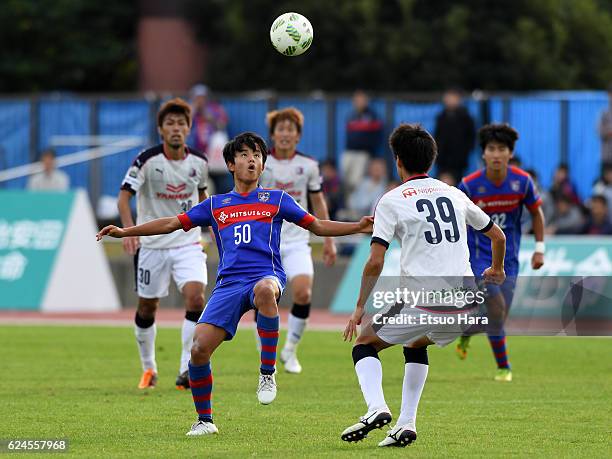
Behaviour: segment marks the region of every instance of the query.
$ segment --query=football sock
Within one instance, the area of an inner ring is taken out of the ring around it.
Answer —
[[[489,342],[493,351],[497,364],[498,368],[503,369],[511,369],[506,348],[506,338],[505,334],[501,336],[488,336]]]
[[[361,344],[353,347],[352,353],[355,369],[362,392],[369,411],[381,409],[389,410],[385,401],[382,384],[382,366],[375,348],[371,345],[365,345]]]
[[[258,335],[261,341],[261,362],[260,373],[270,375],[275,372],[276,357],[279,332],[279,316],[271,317],[265,317],[262,313],[258,313],[257,318],[257,327]]]
[[[288,318],[288,329],[287,338],[284,348],[293,351],[301,339],[307,324],[307,320],[309,316],[311,304],[310,303],[302,305],[294,304]]]
[[[405,370],[403,382],[402,395],[401,412],[396,425],[404,425],[408,424],[416,428],[416,418],[417,410],[420,399],[426,380],[428,372],[428,359],[426,346],[421,348],[404,348],[405,364]]]
[[[154,322],[154,318],[148,319],[143,319],[137,312],[135,316],[135,335],[139,350],[140,358],[143,370],[152,369],[157,373],[157,367],[155,357],[155,349],[156,327]]]
[[[197,366],[193,365],[189,361],[188,366],[190,387],[196,410],[198,414],[198,420],[206,422],[213,422],[212,417],[212,402],[211,400],[213,384],[213,380],[210,362],[203,365]]]
[[[190,358],[196,324],[202,312],[200,311],[186,311],[184,320],[182,325],[181,336],[182,348],[179,373],[181,374],[188,370],[188,363]]]

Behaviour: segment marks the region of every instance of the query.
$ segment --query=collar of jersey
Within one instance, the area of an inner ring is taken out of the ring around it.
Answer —
[[[246,197],[255,192],[263,190],[264,189],[260,186],[257,186],[255,189],[248,193],[238,193],[235,189],[235,188],[229,193],[232,194],[243,197]]]
[[[407,178],[403,183],[405,183],[412,180],[428,178],[430,177],[426,174],[417,174]]]
[[[278,160],[282,161],[285,160],[290,160],[294,158],[298,153],[298,152],[296,149],[293,154],[293,155],[287,158],[281,158],[277,156],[276,157],[276,152],[275,148],[272,148],[270,151],[271,156]]]

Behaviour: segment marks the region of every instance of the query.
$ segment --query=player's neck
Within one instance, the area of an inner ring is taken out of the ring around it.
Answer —
[[[167,158],[171,160],[181,160],[185,158],[186,152],[185,145],[182,145],[177,148],[175,148],[165,142],[163,145],[164,153]]]
[[[495,184],[499,184],[505,180],[507,176],[508,170],[507,168],[496,170],[486,168],[486,175],[487,179]]]
[[[418,176],[425,176],[428,174],[423,172],[419,173],[415,172],[407,171],[402,168],[398,170],[402,183],[403,183],[412,178]]]
[[[253,182],[244,182],[239,180],[235,180],[234,189],[234,191],[240,194],[247,194],[254,190],[258,187],[258,183],[257,181]]]
[[[282,149],[274,147],[274,157],[281,160],[286,159],[290,159],[295,155],[296,151],[295,149]]]

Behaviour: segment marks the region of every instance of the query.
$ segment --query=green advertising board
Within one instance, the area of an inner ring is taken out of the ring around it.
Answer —
[[[558,314],[560,305],[566,300],[568,286],[572,281],[573,276],[588,276],[592,277],[584,285],[586,294],[594,298],[593,303],[589,305],[589,313],[596,317],[612,318],[612,282],[601,282],[612,276],[612,237],[570,236],[566,237],[547,237],[546,245],[545,265],[538,271],[531,270],[530,264],[534,243],[532,237],[525,237],[519,255],[520,271],[512,309],[512,316],[537,316],[542,317]],[[331,311],[337,313],[349,313],[353,311],[359,291],[362,271],[369,254],[369,238],[364,238],[357,247],[346,271],[332,303]],[[395,240],[390,246],[385,258],[385,267],[381,276],[399,276],[400,264],[400,246]]]
[[[74,193],[28,193],[21,191],[0,191],[0,309],[39,309],[58,252],[62,242],[74,198]]]

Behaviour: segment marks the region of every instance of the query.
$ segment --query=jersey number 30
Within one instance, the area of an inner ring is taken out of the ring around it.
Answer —
[[[242,243],[251,243],[251,228],[249,224],[245,224],[243,225],[238,225],[234,226],[234,240],[236,246]]]
[[[457,242],[460,237],[459,229],[457,223],[456,217],[452,203],[447,197],[438,197],[435,202],[437,209],[437,214],[433,203],[429,200],[425,199],[421,199],[416,202],[416,207],[419,212],[424,212],[426,209],[428,213],[426,220],[433,225],[434,233],[428,230],[424,234],[426,241],[431,244],[439,244],[442,240],[442,231],[439,223],[437,219],[438,215],[443,222],[452,224],[452,232],[449,228],[444,230],[444,236],[447,241],[452,242]]]

